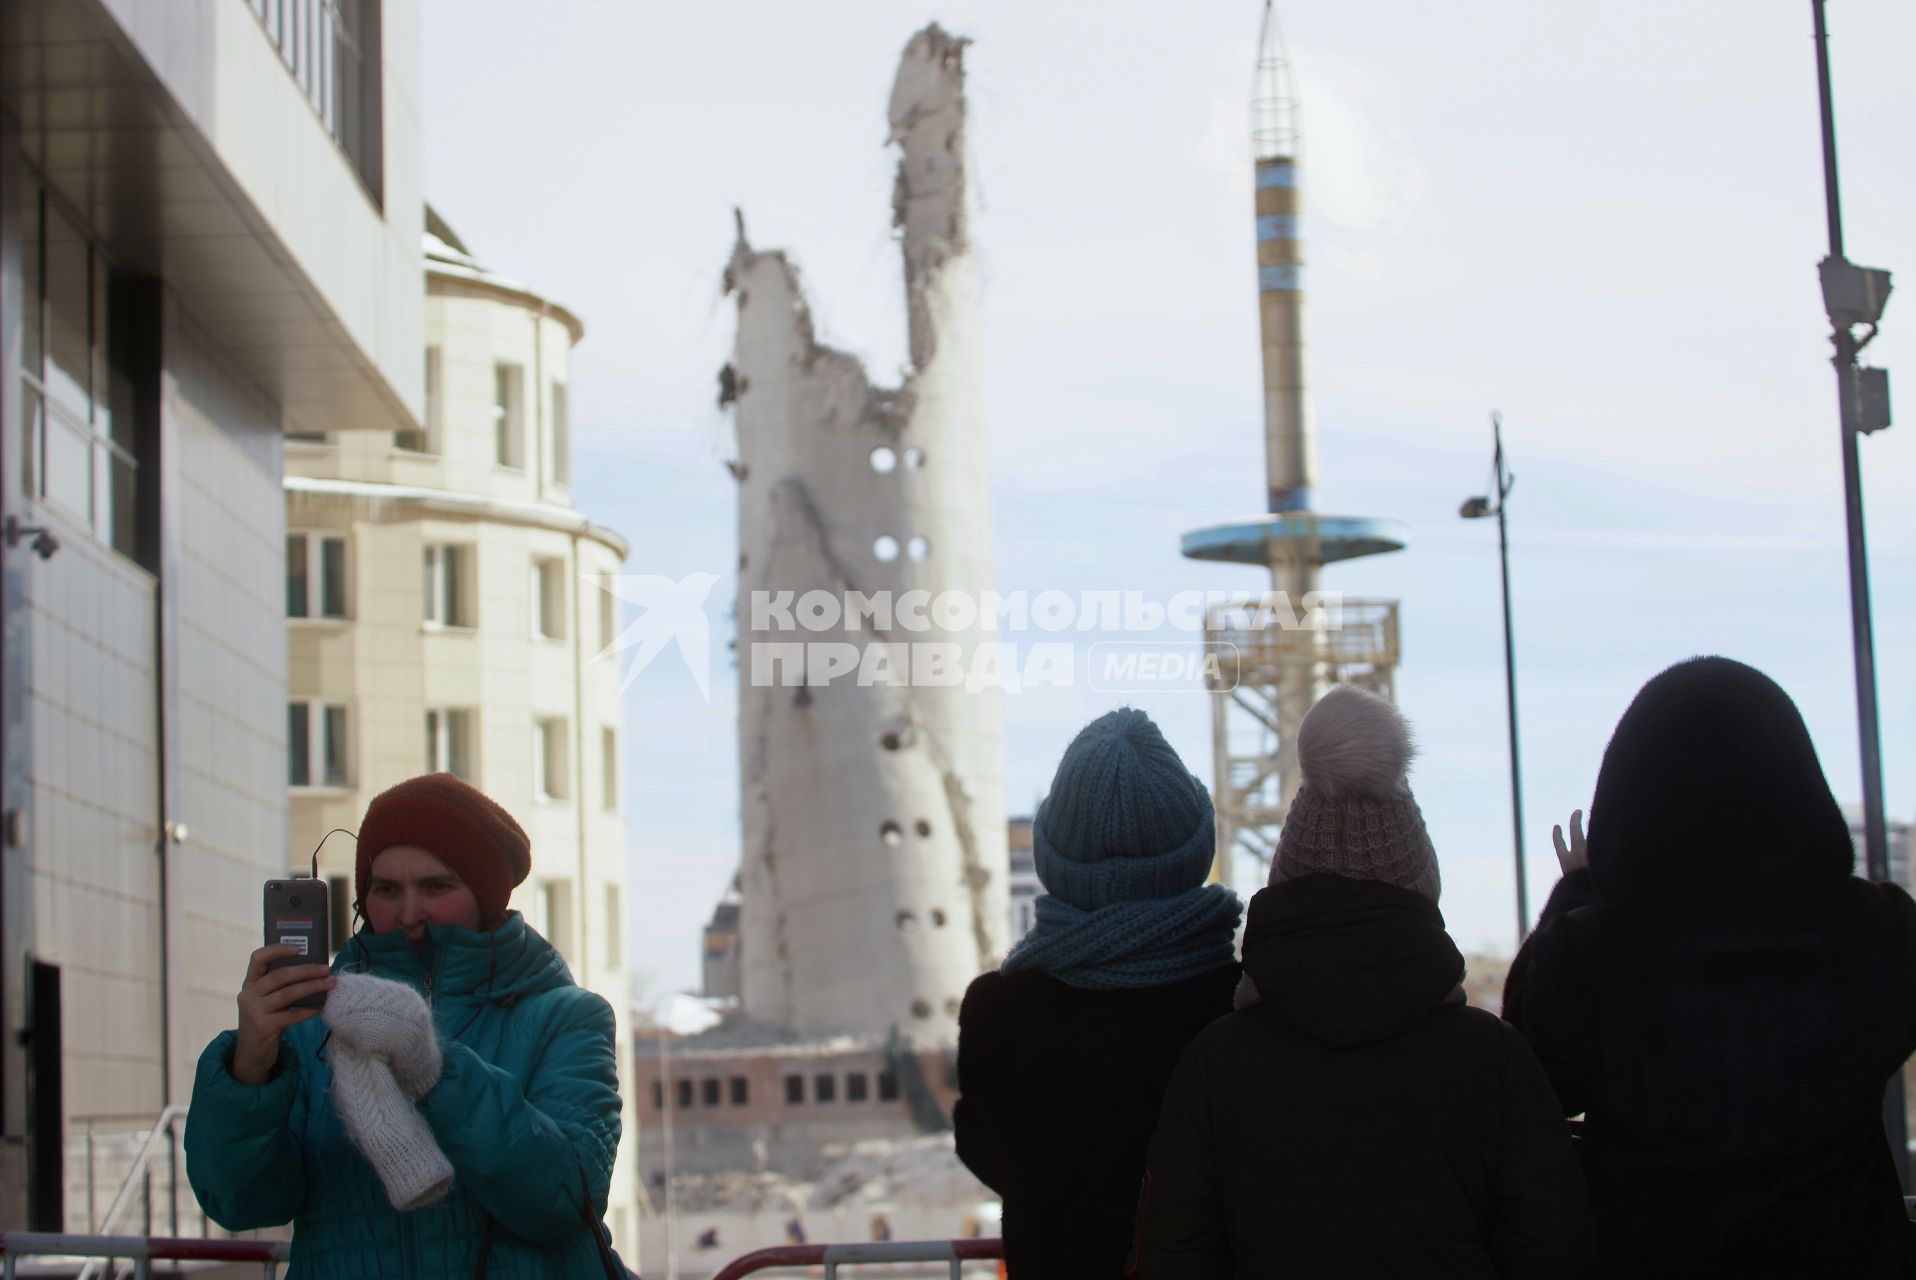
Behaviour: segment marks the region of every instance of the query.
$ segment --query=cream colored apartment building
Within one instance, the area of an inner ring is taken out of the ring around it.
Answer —
[[[339,430],[287,442],[285,463],[289,869],[304,871],[315,848],[332,889],[335,947],[351,924],[352,839],[331,830],[353,831],[376,793],[417,773],[450,770],[483,789],[516,815],[532,840],[533,870],[511,903],[563,953],[577,982],[603,994],[617,1012],[621,1077],[629,1077],[631,1035],[620,934],[625,850],[619,780],[620,672],[617,660],[594,661],[614,638],[617,612],[609,581],[625,560],[625,542],[572,507],[569,354],[583,332],[580,320],[562,306],[481,267],[429,209],[427,216],[423,415],[417,428]],[[608,1217],[616,1246],[634,1248],[638,1114],[627,1078],[624,1134]]]

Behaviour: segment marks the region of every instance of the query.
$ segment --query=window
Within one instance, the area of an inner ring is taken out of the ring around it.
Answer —
[[[453,708],[436,708],[425,711],[426,771],[430,773],[447,772],[469,781],[473,780],[471,745],[471,712],[465,709]]]
[[[375,205],[383,203],[381,0],[250,0],[250,5],[289,72],[343,152]]]
[[[611,575],[602,574],[599,578],[598,607],[600,644],[602,649],[610,648],[616,638],[616,598],[611,589],[612,581]]]
[[[347,616],[346,595],[346,544],[343,538],[327,537],[319,539],[321,596],[320,611],[322,616],[340,618]]]
[[[693,1082],[687,1078],[676,1081],[676,1103],[679,1108],[690,1108],[693,1104]]]
[[[836,1099],[836,1078],[828,1073],[819,1073],[814,1078],[814,1098],[817,1103],[833,1103]]]
[[[601,730],[602,778],[602,806],[608,813],[617,809],[619,761],[617,746],[617,733],[613,727],[605,726]]]
[[[445,544],[429,544],[423,550],[424,581],[424,620],[429,624],[445,627],[469,628],[474,625],[473,602],[473,549],[468,546]]]
[[[327,705],[324,709],[322,728],[323,743],[321,752],[324,785],[331,787],[345,787],[348,782],[346,708],[340,705]]]
[[[740,1076],[732,1076],[729,1081],[729,1103],[733,1106],[743,1106],[748,1104],[748,1081],[746,1077]]]
[[[555,484],[570,485],[570,456],[568,389],[564,382],[553,382],[551,389],[551,426],[552,476]]]
[[[867,1100],[868,1094],[868,1076],[862,1072],[848,1073],[846,1080],[846,1101],[851,1102],[863,1102]]]
[[[288,716],[289,786],[309,786],[311,776],[310,723],[310,706],[302,702],[288,703]]]
[[[340,619],[347,617],[346,544],[344,537],[315,534],[298,533],[286,535],[287,613],[288,618],[318,617]]]
[[[401,449],[424,453],[436,452],[437,444],[441,437],[440,418],[443,400],[442,349],[438,346],[428,346],[425,352],[423,413],[420,427],[402,429],[394,432],[394,445]]]
[[[889,1069],[878,1073],[878,1096],[881,1101],[893,1101],[899,1098],[899,1086],[896,1074]]]
[[[532,632],[536,638],[563,639],[566,634],[566,586],[563,560],[538,556],[532,562],[529,579]]]
[[[286,564],[287,590],[286,613],[289,618],[301,618],[309,615],[308,587],[309,578],[308,541],[306,535],[289,535],[286,540]]]
[[[566,720],[560,717],[540,717],[534,721],[533,748],[533,778],[535,799],[548,802],[569,797]]]
[[[570,880],[561,878],[544,881],[541,886],[542,908],[545,927],[543,932],[546,939],[564,958],[573,956],[573,911],[572,888]]]
[[[495,385],[493,412],[495,435],[495,459],[498,465],[518,469],[524,469],[524,371],[522,365],[500,362],[494,365]]]
[[[721,1081],[717,1078],[706,1078],[701,1083],[701,1102],[704,1107],[718,1107],[721,1102]]]
[[[799,1074],[789,1074],[784,1077],[785,1100],[788,1105],[802,1104],[805,1100],[804,1093],[804,1077]]]
[[[344,788],[350,785],[347,708],[342,705],[298,701],[288,703],[289,785]]]
[[[613,883],[605,886],[604,895],[606,918],[605,930],[606,940],[606,963],[608,968],[616,971],[622,964],[622,894],[620,884]]]
[[[142,440],[139,394],[148,380],[148,365],[157,366],[157,293],[135,281],[117,279],[82,230],[42,188],[29,184],[22,206],[22,417],[27,488],[127,558],[146,563],[139,524],[141,493],[153,478],[140,472]]]

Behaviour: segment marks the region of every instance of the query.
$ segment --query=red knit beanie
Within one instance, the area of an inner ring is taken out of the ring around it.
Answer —
[[[482,931],[494,930],[503,922],[512,888],[525,880],[530,871],[530,846],[525,832],[505,809],[476,788],[447,772],[410,778],[381,793],[370,803],[359,832],[354,886],[357,902],[364,904],[373,858],[388,848],[405,845],[420,847],[438,857],[462,879],[478,899]]]

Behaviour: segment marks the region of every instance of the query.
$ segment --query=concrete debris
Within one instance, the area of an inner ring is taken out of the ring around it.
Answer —
[[[834,1159],[815,1180],[793,1179],[772,1171],[742,1171],[703,1175],[680,1175],[675,1179],[674,1204],[680,1213],[796,1213],[880,1203],[898,1207],[934,1207],[991,1201],[996,1198],[957,1158],[950,1133],[897,1140],[876,1140],[858,1143]]]

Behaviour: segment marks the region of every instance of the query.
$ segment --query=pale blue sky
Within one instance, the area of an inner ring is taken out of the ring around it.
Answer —
[[[1457,502],[1485,486],[1491,407],[1501,408],[1518,483],[1510,511],[1533,911],[1555,875],[1548,828],[1587,800],[1607,734],[1635,689],[1660,667],[1696,652],[1719,651],[1766,668],[1800,701],[1840,800],[1859,796],[1834,389],[1814,265],[1826,250],[1808,0],[1630,0],[1605,7],[1369,0],[1280,9],[1304,99],[1309,364],[1320,440],[1319,508],[1406,522],[1408,551],[1330,570],[1326,587],[1402,600],[1400,700],[1424,747],[1412,780],[1444,866],[1446,916],[1464,946],[1508,950],[1514,935],[1495,528],[1457,519]],[[976,40],[968,56],[997,564],[1002,590],[1255,588],[1252,571],[1182,561],[1179,533],[1259,510],[1262,462],[1246,104],[1260,5],[971,1],[920,8],[880,0],[682,5],[576,0],[532,9],[510,0],[428,0],[425,104],[427,193],[484,263],[574,307],[587,323],[572,380],[579,505],[632,540],[632,572],[724,574],[710,609],[722,665],[736,552],[728,422],[713,401],[733,322],[718,287],[738,204],[758,245],[792,251],[827,335],[889,381],[905,357],[883,112],[898,50],[931,18]],[[639,676],[625,706],[632,873],[630,957],[656,990],[696,981],[698,927],[737,862],[735,687],[721,665],[708,705],[682,668],[662,661]],[[1896,0],[1840,0],[1830,10],[1849,257],[1916,277],[1916,11]],[[1916,809],[1916,407],[1903,425],[1864,441],[1889,808],[1894,817]],[[1030,809],[1076,726],[1119,700],[1079,688],[1007,699],[1007,765],[1013,811]],[[1916,406],[1916,299],[1895,297],[1869,358],[1890,367],[1900,403]],[[1193,692],[1144,700],[1195,771],[1209,778],[1208,702]]]

